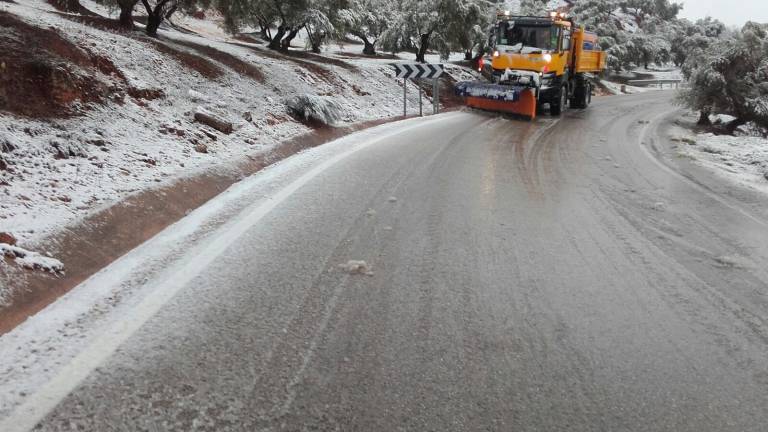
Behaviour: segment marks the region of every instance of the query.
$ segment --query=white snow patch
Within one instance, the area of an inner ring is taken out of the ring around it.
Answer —
[[[19,265],[25,268],[35,270],[42,270],[53,273],[59,273],[64,271],[64,266],[62,262],[54,258],[45,256],[39,253],[27,250],[23,248],[3,243],[0,243],[0,256],[4,256],[10,258]]]
[[[373,276],[370,266],[363,260],[349,260],[347,263],[339,264],[339,268],[346,272],[350,274],[357,275],[364,275]]]
[[[653,77],[649,79],[665,80],[669,80],[673,79],[677,80],[683,78],[683,76],[680,68],[638,68],[631,71],[638,73],[651,75]]]
[[[208,102],[209,100],[208,96],[193,89],[189,89],[188,93],[189,99],[195,102]]]
[[[711,114],[710,119],[713,124],[726,124],[736,119],[736,117],[730,115],[724,114],[715,114],[717,115],[712,115]]]
[[[614,82],[602,79],[599,79],[600,82],[611,94],[616,95],[628,94],[643,93],[648,91],[661,90],[657,87],[641,87],[628,85]]]
[[[768,193],[768,142],[766,138],[745,136],[737,137],[726,135],[716,135],[708,133],[697,135],[696,141],[686,137],[677,139],[689,145],[680,144],[679,153],[690,157],[698,163],[711,169],[719,175],[732,181],[763,192]]]
[[[749,266],[748,262],[738,256],[728,255],[718,256],[714,258],[715,264],[716,266],[724,268],[746,268]]]

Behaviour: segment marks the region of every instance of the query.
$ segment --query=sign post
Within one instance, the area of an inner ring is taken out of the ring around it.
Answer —
[[[437,79],[436,79],[434,80],[433,81],[433,114],[437,114],[439,111],[439,83]]]
[[[421,80],[422,79],[418,79],[417,83],[416,81],[419,91],[419,115],[420,117],[423,116],[422,105],[422,89],[420,84]]]
[[[407,104],[406,100],[407,94],[407,79],[433,79],[433,113],[437,114],[439,110],[438,78],[443,74],[443,64],[425,64],[417,63],[413,64],[399,63],[391,65],[395,68],[396,78],[403,78],[403,102],[404,116],[407,116]],[[420,116],[423,115],[422,100],[422,90],[420,85],[415,81],[419,89],[419,110]]]
[[[406,99],[407,87],[407,78],[403,78],[403,108],[404,112],[403,116],[406,117],[407,113]]]

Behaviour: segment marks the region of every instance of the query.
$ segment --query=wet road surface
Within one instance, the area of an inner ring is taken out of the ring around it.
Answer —
[[[768,227],[764,205],[744,203],[740,191],[728,186],[711,187],[687,171],[680,173],[674,159],[657,159],[654,152],[667,148],[671,93],[657,92],[627,97],[599,98],[587,111],[571,111],[558,120],[546,117],[531,123],[474,112],[448,114],[449,119],[406,130],[338,161],[290,194],[211,261],[41,420],[38,430],[150,431],[173,430],[540,431],[762,431],[768,422]],[[351,260],[366,260],[372,274],[350,274],[338,266]]]

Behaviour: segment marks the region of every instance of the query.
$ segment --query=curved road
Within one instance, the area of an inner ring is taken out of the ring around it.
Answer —
[[[40,418],[39,430],[154,430],[566,431],[765,431],[768,415],[768,206],[744,191],[709,180],[686,161],[668,157],[672,93],[652,92],[639,95],[596,99],[591,109],[528,123],[475,112],[448,113],[390,133],[357,152],[315,163],[311,176],[280,191],[234,226],[225,225],[205,241],[226,244],[199,264],[181,251],[170,261],[188,263],[156,286],[179,286],[129,331],[119,327],[123,337],[112,353],[105,338],[50,383],[37,383],[27,404],[8,415],[6,424],[25,429],[25,408]],[[338,266],[350,260],[366,260],[371,274],[351,274]],[[133,284],[151,286],[152,276]]]

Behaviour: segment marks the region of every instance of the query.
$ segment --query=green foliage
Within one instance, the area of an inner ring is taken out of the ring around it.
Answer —
[[[344,32],[352,35],[363,41],[366,47],[363,51],[367,54],[374,54],[376,45],[381,36],[390,26],[393,21],[397,4],[391,0],[350,0],[337,14],[337,21],[340,32]]]
[[[520,11],[519,11],[521,15],[542,16],[549,11],[547,9],[548,0],[521,0],[520,5]]]
[[[738,123],[753,122],[764,127],[768,127],[768,25],[749,22],[739,31],[732,35],[727,33],[722,37],[713,40],[705,47],[689,55],[682,70],[689,82],[690,89],[681,91],[679,98],[680,102],[693,109],[705,113],[721,113],[736,117]]]
[[[648,65],[652,63],[665,63],[673,60],[673,37],[679,30],[679,20],[675,17],[681,8],[679,4],[663,0],[579,0],[571,10],[577,22],[598,33],[601,47],[608,55],[608,66],[615,71],[627,69],[640,65]]]
[[[768,127],[768,25],[749,22],[738,32],[716,40],[707,47],[689,57],[683,70],[690,84],[690,89],[681,91],[679,99],[682,103],[695,110],[705,113],[718,113],[731,115],[737,118],[737,123],[753,122],[763,127]]]
[[[442,58],[447,59],[451,51],[472,52],[476,47],[483,50],[494,14],[493,4],[486,0],[425,0],[421,1],[401,0],[394,18],[385,32],[381,35],[381,45],[383,49],[393,52],[412,50],[416,52],[418,61],[424,61],[423,57],[427,49],[435,49]]]

